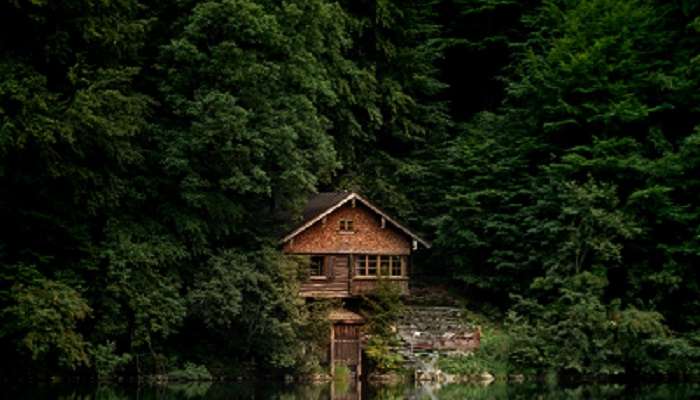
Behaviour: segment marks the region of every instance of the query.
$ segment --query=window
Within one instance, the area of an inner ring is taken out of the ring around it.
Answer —
[[[377,260],[375,256],[366,256],[368,257],[367,268],[367,275],[370,276],[376,276],[377,272]]]
[[[367,274],[367,256],[361,255],[362,256],[358,256],[356,266],[356,275],[359,276],[366,276]]]
[[[324,256],[310,256],[310,277],[324,277]]]
[[[380,275],[385,276],[390,276],[390,257],[388,256],[381,256],[379,257],[380,261]]]
[[[343,232],[354,232],[353,221],[348,219],[343,219],[341,220],[340,221],[340,231]]]
[[[390,256],[391,271],[391,275],[394,276],[401,276],[403,275],[402,266],[402,257],[400,256]]]
[[[404,270],[403,263],[404,257],[396,255],[356,255],[355,272],[355,276],[368,277],[375,277],[379,276],[394,277],[404,277]]]

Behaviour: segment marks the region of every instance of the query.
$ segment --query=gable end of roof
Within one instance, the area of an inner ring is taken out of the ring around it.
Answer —
[[[380,215],[387,221],[393,225],[415,241],[427,248],[431,247],[430,243],[424,240],[404,226],[389,216],[380,209],[372,204],[365,198],[354,192],[334,192],[332,193],[322,193],[312,198],[304,211],[303,221],[301,225],[282,239],[280,243],[285,243],[304,231],[351,200],[356,199],[374,212]]]

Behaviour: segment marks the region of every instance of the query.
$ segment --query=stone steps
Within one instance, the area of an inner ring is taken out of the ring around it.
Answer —
[[[407,361],[414,364],[419,361],[420,355],[435,352],[451,352],[455,351],[468,352],[478,348],[480,344],[480,328],[467,322],[461,309],[454,307],[407,306],[406,311],[400,319],[397,329],[397,334],[402,344],[394,349],[405,357]]]

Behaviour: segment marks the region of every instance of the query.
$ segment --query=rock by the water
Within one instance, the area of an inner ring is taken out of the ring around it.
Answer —
[[[368,382],[372,383],[383,384],[387,384],[391,385],[400,383],[404,381],[404,377],[398,373],[392,372],[382,373],[374,372],[369,374],[367,378]]]
[[[493,375],[488,372],[483,372],[483,373],[479,375],[479,380],[484,383],[490,383],[494,381],[495,379]]]

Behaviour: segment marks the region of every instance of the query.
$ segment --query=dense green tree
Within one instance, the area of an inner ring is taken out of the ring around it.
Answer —
[[[520,343],[521,364],[575,373],[594,374],[636,373],[661,374],[669,372],[642,367],[654,357],[635,359],[621,357],[631,343],[656,347],[656,352],[667,357],[687,344],[652,342],[669,337],[664,324],[669,323],[676,336],[697,330],[695,318],[670,306],[680,300],[693,310],[697,307],[697,275],[691,266],[697,254],[697,239],[684,226],[694,230],[697,215],[695,193],[686,189],[694,185],[693,162],[678,162],[678,157],[694,160],[689,152],[699,120],[695,110],[698,76],[690,71],[697,53],[696,19],[699,11],[696,3],[660,4],[644,1],[546,1],[536,12],[525,15],[526,26],[530,31],[507,81],[505,101],[496,113],[483,113],[466,126],[462,134],[447,147],[448,160],[445,172],[450,188],[446,196],[447,213],[438,221],[439,251],[450,259],[455,276],[478,294],[496,299],[504,308],[510,306],[509,295],[516,295],[521,326],[534,327],[521,333],[535,343]],[[614,330],[608,327],[622,321],[631,324]]]
[[[88,345],[77,329],[77,323],[85,319],[92,311],[86,302],[76,290],[63,283],[38,277],[32,283],[16,283],[11,289],[11,306],[4,309],[2,317],[7,322],[0,333],[5,337],[18,340],[19,351],[31,355],[32,360],[44,362],[56,360],[61,367],[73,369],[83,365],[89,365],[88,352]],[[32,275],[39,275],[34,271]]]
[[[254,358],[265,364],[280,368],[293,367],[297,363],[305,361],[300,352],[303,348],[298,342],[303,332],[302,326],[308,319],[303,299],[297,297],[298,288],[296,284],[297,272],[297,262],[285,259],[274,249],[267,249],[263,252],[249,253],[228,251],[210,259],[210,268],[197,277],[194,288],[189,294],[192,315],[202,319],[207,329],[226,339],[221,341],[223,347],[232,354],[240,354],[244,360]],[[230,332],[238,332],[238,337],[232,340]]]
[[[286,272],[291,264],[273,254],[281,219],[299,209],[308,194],[330,178],[338,165],[331,135],[331,114],[343,93],[338,71],[353,66],[344,58],[350,21],[340,6],[325,2],[200,1],[161,6],[131,2],[86,2],[11,4],[3,6],[4,29],[0,117],[2,121],[0,183],[2,187],[0,210],[4,222],[0,255],[4,278],[0,290],[3,324],[3,354],[18,361],[14,351],[23,351],[47,371],[57,363],[72,368],[90,365],[89,355],[133,361],[136,373],[165,372],[174,341],[187,340],[182,326],[204,329],[203,342],[229,337],[223,326],[233,326],[247,338],[228,350],[243,359],[255,358],[262,366],[291,367],[298,361],[295,328],[309,318],[298,302],[287,302],[297,276]],[[222,307],[215,319],[205,311],[211,303]],[[229,308],[215,302],[223,295],[232,302]],[[31,266],[32,278],[23,278],[24,265]],[[65,299],[54,305],[46,301],[54,295]]]
[[[163,373],[190,360],[219,368],[249,366],[269,371],[312,370],[318,367],[326,303],[305,304],[295,296],[301,262],[281,256],[277,239],[311,193],[319,190],[357,188],[408,223],[435,237],[433,250],[415,266],[448,278],[465,296],[506,309],[518,344],[510,356],[515,366],[585,374],[697,375],[700,319],[700,279],[694,266],[700,262],[700,73],[700,5],[697,1],[607,0],[424,0],[331,1],[325,0],[187,0],[178,2],[65,0],[0,4],[0,347],[4,373],[41,374],[69,371],[96,373],[101,379],[119,373]],[[379,297],[373,315],[395,314]],[[376,343],[377,355],[387,356],[388,342]]]
[[[61,3],[37,2],[10,2],[0,6],[2,36],[0,70],[0,215],[3,221],[0,237],[0,267],[4,271],[0,288],[3,314],[1,323],[4,327],[2,345],[3,358],[17,362],[15,370],[22,371],[25,364],[24,349],[34,358],[41,357],[42,365],[58,364],[71,368],[89,364],[85,331],[76,325],[88,317],[92,305],[87,296],[94,275],[100,268],[101,249],[96,244],[101,240],[108,214],[133,194],[128,170],[144,160],[137,138],[143,133],[151,100],[134,88],[134,79],[140,70],[134,57],[144,39],[145,22],[137,17],[138,3],[130,1],[110,2],[70,1]]]
[[[496,109],[503,100],[505,92],[505,82],[502,78],[512,66],[520,44],[527,39],[527,35],[536,27],[525,24],[526,17],[536,12],[542,0],[444,0],[436,3],[439,20],[443,26],[442,40],[445,45],[444,57],[439,60],[440,76],[449,86],[445,92],[445,98],[449,101],[450,115],[456,122],[467,122],[478,112]]]
[[[350,1],[345,7],[357,21],[353,37],[355,41],[351,53],[357,64],[370,78],[355,90],[359,101],[349,109],[355,110],[355,120],[361,129],[354,137],[346,133],[342,124],[332,131],[338,142],[337,150],[343,166],[335,182],[337,186],[359,190],[395,214],[416,225],[421,224],[416,207],[425,200],[426,192],[420,190],[431,171],[426,171],[424,159],[431,157],[431,146],[445,139],[449,125],[446,102],[438,96],[447,88],[439,79],[438,61],[444,47],[437,18],[435,1]]]
[[[191,324],[199,330],[198,319],[208,331],[203,337],[244,361],[254,360],[262,367],[288,368],[304,361],[298,354],[299,327],[305,323],[306,314],[299,302],[293,300],[295,275],[284,272],[290,268],[272,249],[279,233],[280,217],[298,209],[318,185],[329,180],[338,165],[332,138],[327,132],[333,124],[327,110],[339,102],[341,85],[335,71],[346,67],[343,52],[349,43],[346,30],[348,18],[339,6],[321,1],[264,2],[244,1],[205,1],[186,5],[176,25],[180,29],[171,42],[162,47],[157,67],[160,74],[159,95],[163,100],[153,132],[155,162],[159,170],[159,193],[173,193],[156,210],[187,251],[187,263],[180,278],[194,285],[189,295]],[[230,341],[230,330],[239,332],[237,341]]]
[[[245,226],[242,222],[256,221],[246,204],[268,203],[273,198],[275,208],[296,205],[323,179],[328,179],[336,166],[335,152],[326,131],[330,122],[319,110],[319,105],[338,95],[333,90],[333,77],[329,75],[324,59],[333,57],[346,39],[342,24],[344,16],[339,7],[318,2],[289,2],[281,5],[241,1],[213,1],[196,4],[183,23],[182,33],[163,49],[162,60],[159,65],[165,75],[160,87],[165,103],[164,114],[173,116],[158,128],[159,154],[166,173],[179,182],[182,200],[195,210],[202,208],[217,212],[209,216],[218,221],[224,219]],[[212,223],[211,228],[224,230],[213,234],[220,235],[232,228]]]

